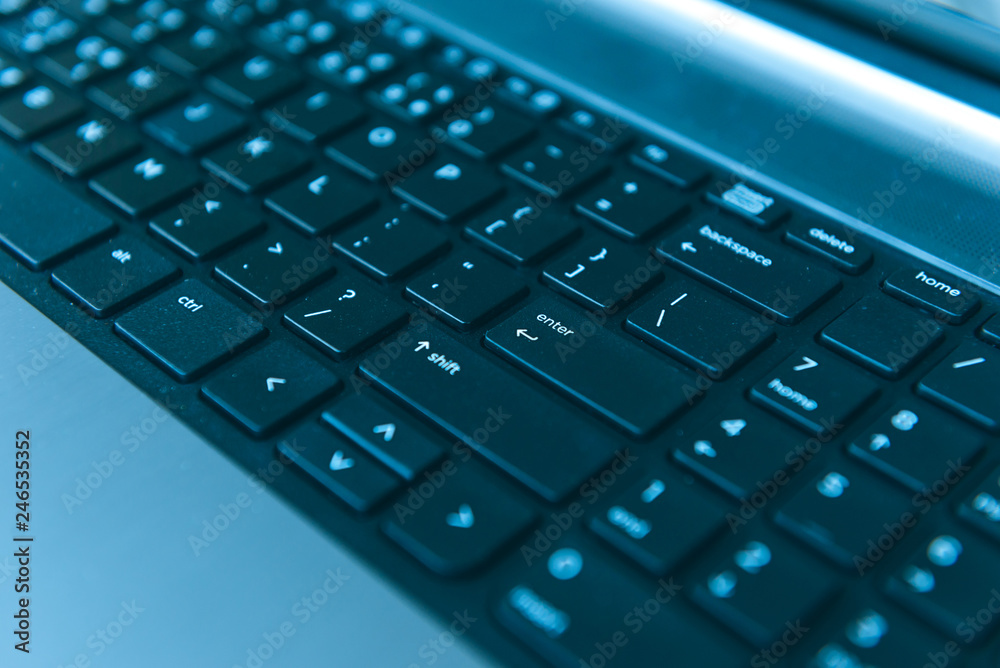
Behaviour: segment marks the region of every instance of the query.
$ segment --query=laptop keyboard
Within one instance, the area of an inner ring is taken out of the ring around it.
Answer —
[[[73,0],[55,6],[17,0],[0,5],[0,129],[7,137],[0,166],[2,277],[99,355],[447,621],[456,609],[483,617],[469,634],[509,665],[860,666],[1000,666],[995,620],[1000,612],[1000,307],[993,297],[715,167],[369,3],[218,2]]]

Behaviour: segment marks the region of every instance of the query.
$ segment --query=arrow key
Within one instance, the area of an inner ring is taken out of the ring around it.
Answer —
[[[332,169],[315,170],[279,189],[266,199],[265,206],[276,212],[301,231],[312,236],[324,234],[363,214],[377,206],[377,201],[366,185],[354,177]]]
[[[443,451],[435,435],[397,409],[390,408],[390,404],[376,395],[364,393],[351,395],[323,413],[322,419],[388,467],[408,480],[412,480],[442,457]]]
[[[445,575],[459,575],[480,565],[526,530],[534,521],[534,512],[519,500],[502,490],[473,470],[473,463],[464,463],[460,471],[452,462],[446,462],[441,471],[450,463],[452,472],[446,483],[416,509],[412,508],[408,499],[401,499],[382,527],[386,534],[432,571]]]
[[[203,396],[253,434],[259,436],[271,432],[281,424],[298,415],[339,389],[341,382],[334,374],[286,342],[275,342],[241,360],[201,388]]]
[[[279,452],[290,459],[342,501],[359,512],[366,512],[380,503],[399,487],[399,480],[353,446],[319,424],[308,423],[277,444]]]

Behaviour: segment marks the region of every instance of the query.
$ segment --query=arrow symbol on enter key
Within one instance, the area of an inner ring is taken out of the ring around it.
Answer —
[[[537,341],[539,337],[529,335],[527,329],[517,329],[516,334],[517,336],[526,338],[532,341]]]
[[[273,392],[276,384],[285,384],[287,379],[272,377],[266,379],[267,388],[269,392]]]

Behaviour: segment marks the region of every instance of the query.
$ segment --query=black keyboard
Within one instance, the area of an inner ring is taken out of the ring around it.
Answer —
[[[0,22],[0,177],[0,277],[98,355],[435,613],[445,628],[459,610],[478,620],[467,635],[509,666],[997,666],[1000,600],[1000,316],[996,298],[642,132],[369,3],[221,2],[71,0],[58,3],[4,2]]]

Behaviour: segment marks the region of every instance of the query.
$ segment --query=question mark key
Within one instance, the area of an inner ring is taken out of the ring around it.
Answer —
[[[284,317],[285,326],[325,353],[339,360],[366,347],[402,326],[407,321],[407,314],[404,309],[373,289],[366,289],[361,283],[363,279],[342,276],[311,292],[288,310]]]

